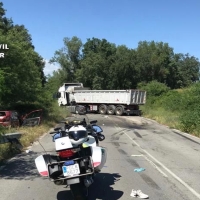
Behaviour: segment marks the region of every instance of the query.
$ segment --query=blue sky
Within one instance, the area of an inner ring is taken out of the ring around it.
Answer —
[[[84,42],[89,38],[96,37],[100,39],[104,38],[113,43],[119,45],[123,44],[130,48],[136,48],[139,41],[147,41],[166,42],[173,48],[175,53],[187,53],[200,59],[200,0],[194,0],[122,0],[54,0],[4,0],[3,3],[6,10],[6,16],[13,19],[14,24],[22,24],[30,31],[35,49],[46,61],[53,57],[55,51],[63,47],[63,38],[77,36]],[[59,67],[47,64],[44,71],[47,75]]]

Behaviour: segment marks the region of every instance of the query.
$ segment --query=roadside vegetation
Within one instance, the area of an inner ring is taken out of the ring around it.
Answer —
[[[200,137],[199,125],[200,117],[200,89],[199,76],[200,62],[197,58],[188,54],[179,53],[175,53],[168,43],[149,41],[139,41],[138,45],[135,49],[131,49],[124,45],[117,45],[104,39],[94,38],[88,38],[86,42],[82,43],[81,39],[75,36],[71,38],[65,37],[63,40],[63,47],[55,51],[49,63],[55,63],[61,67],[51,75],[45,76],[44,71],[45,61],[35,50],[31,36],[26,28],[22,25],[14,24],[11,18],[6,17],[6,11],[3,7],[3,3],[0,1],[0,44],[7,44],[10,49],[1,49],[1,53],[5,53],[4,57],[0,61],[0,110],[7,110],[14,109],[24,113],[31,110],[38,109],[43,109],[43,120],[40,126],[34,127],[21,127],[17,129],[7,129],[0,127],[0,135],[9,132],[22,132],[24,133],[20,141],[24,149],[35,141],[38,137],[47,132],[49,128],[54,126],[58,120],[70,114],[63,108],[59,108],[56,101],[53,97],[59,86],[66,82],[82,82],[84,86],[93,89],[125,89],[134,88],[145,89],[147,92],[147,102],[145,106],[141,106],[144,116],[154,119],[161,123],[187,132]],[[9,144],[0,144],[0,161],[9,158],[17,152],[16,148]]]
[[[39,126],[29,127],[24,126],[17,128],[13,128],[9,127],[5,128],[0,126],[0,137],[6,133],[15,133],[17,132],[22,134],[21,139],[20,137],[19,141],[20,144],[12,144],[10,143],[0,144],[0,165],[4,163],[4,161],[5,161],[18,153],[20,153],[30,146],[35,142],[43,135],[48,132],[50,128],[54,127],[58,122],[70,115],[66,108],[58,106],[57,102],[53,102],[50,113],[46,116],[44,116],[44,118]]]
[[[188,87],[181,89],[176,89],[172,90],[162,83],[155,81],[153,81],[145,85],[139,87],[142,89],[146,89],[148,95],[147,99],[147,103],[143,107],[141,106],[143,112],[143,116],[153,119],[160,123],[168,126],[171,128],[175,128],[193,135],[200,137],[200,82],[192,84]]]

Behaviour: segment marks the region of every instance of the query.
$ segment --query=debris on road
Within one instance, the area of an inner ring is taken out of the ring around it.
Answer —
[[[145,194],[140,190],[134,190],[132,189],[130,196],[133,197],[137,197],[143,199],[147,199],[150,197],[146,194]]]
[[[31,150],[26,150],[26,153],[29,153],[30,151]]]
[[[137,197],[137,190],[133,190],[133,188],[130,195],[132,197]]]
[[[134,169],[134,172],[138,172],[145,171],[145,168],[138,168]]]

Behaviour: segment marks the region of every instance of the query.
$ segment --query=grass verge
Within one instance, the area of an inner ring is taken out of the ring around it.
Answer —
[[[140,89],[146,90],[148,95],[147,101],[146,105],[142,106],[141,108],[143,112],[145,117],[153,119],[160,123],[187,133],[195,136],[200,137],[200,96],[200,82],[192,84],[186,88],[178,89],[172,89],[168,88],[165,84],[153,81],[146,84],[140,86]]]
[[[168,126],[171,128],[179,129],[181,128],[180,124],[179,115],[177,113],[173,113],[164,109],[165,108],[160,108],[160,107],[155,109],[151,109],[147,108],[145,106],[141,108],[143,113],[143,116],[150,119],[154,120],[161,124]]]
[[[159,123],[163,125],[170,127],[168,128],[176,129],[194,136],[199,137],[200,137],[200,133],[198,128],[192,129],[188,129],[188,127],[183,126],[183,124],[181,121],[181,113],[169,111],[164,108],[160,107],[152,107],[148,105],[149,106],[144,105],[146,106],[141,107],[141,109],[143,113],[143,117],[145,117],[154,120]],[[187,127],[187,129],[185,128]]]

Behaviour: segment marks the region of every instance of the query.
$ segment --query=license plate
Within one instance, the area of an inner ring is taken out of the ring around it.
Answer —
[[[79,165],[77,164],[73,164],[75,165],[64,166],[62,167],[64,176],[72,176],[80,174],[80,172]]]

